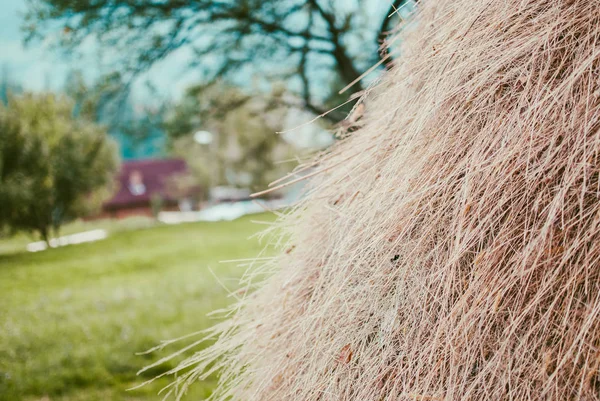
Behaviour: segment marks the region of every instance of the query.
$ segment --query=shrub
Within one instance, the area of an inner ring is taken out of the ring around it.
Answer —
[[[53,229],[56,233],[65,221],[90,213],[98,208],[103,200],[110,194],[110,185],[118,168],[118,160],[115,144],[109,138],[103,128],[88,121],[72,117],[73,104],[66,98],[48,94],[42,95],[27,94],[9,99],[8,105],[0,107],[0,227],[14,231],[36,232],[47,242]]]

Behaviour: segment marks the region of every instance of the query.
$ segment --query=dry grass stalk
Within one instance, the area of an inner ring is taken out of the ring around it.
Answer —
[[[320,176],[313,177],[310,197],[282,220],[281,254],[274,260],[254,268],[244,283],[249,289],[264,275],[270,277],[232,308],[232,316],[208,333],[218,339],[215,345],[194,355],[180,366],[177,387],[180,394],[187,384],[218,370],[223,376],[215,400],[375,400],[600,400],[600,3],[596,0],[424,0],[412,28],[400,33],[403,45],[400,61],[368,95],[361,129],[339,143],[319,160]]]

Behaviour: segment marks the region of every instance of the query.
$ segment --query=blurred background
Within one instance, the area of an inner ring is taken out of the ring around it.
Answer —
[[[273,182],[334,143],[338,132],[352,132],[360,123],[362,109],[355,99],[400,55],[392,39],[398,22],[409,17],[416,3],[409,0],[4,0],[0,2],[0,400],[159,400],[158,391],[170,382],[166,378],[132,391],[125,391],[176,366],[177,358],[136,376],[137,371],[195,339],[148,354],[138,354],[168,340],[202,330],[216,322],[206,314],[233,302],[238,281],[249,262],[219,262],[269,256],[268,239],[254,235],[275,219],[274,211],[283,210],[302,197],[302,184],[282,186],[255,199],[250,195],[264,190]],[[192,388],[187,399],[200,400],[209,396],[216,381],[215,377]]]

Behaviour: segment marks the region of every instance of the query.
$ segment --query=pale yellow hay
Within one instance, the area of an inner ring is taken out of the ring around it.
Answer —
[[[217,369],[223,375],[214,400],[374,400],[600,400],[600,154],[600,0],[426,0],[421,2],[412,27],[401,32],[401,58],[379,85],[368,93],[362,127],[334,146],[314,167],[324,172],[312,178],[310,195],[297,209],[283,218],[280,256],[253,269],[245,284],[250,285],[265,275],[271,277],[233,307],[231,317],[208,334],[218,339],[215,345],[191,357],[180,367],[177,390]]]

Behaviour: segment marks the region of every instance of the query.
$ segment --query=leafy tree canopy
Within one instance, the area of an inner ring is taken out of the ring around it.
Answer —
[[[98,207],[109,194],[110,184],[118,168],[118,159],[115,145],[108,137],[103,128],[86,120],[73,117],[73,103],[66,98],[53,95],[25,95],[9,98],[8,106],[0,106],[0,230],[38,232],[44,240],[48,241],[51,230],[57,231],[65,221],[85,214]]]
[[[114,0],[107,1],[86,0],[30,0],[24,27],[29,41],[60,31],[58,42],[63,49],[72,50],[91,37],[96,39],[95,43],[103,49],[110,49],[109,54],[128,81],[177,50],[185,49],[190,55],[190,66],[201,73],[204,83],[210,84],[218,80],[241,83],[258,74],[267,82],[284,82],[302,103],[304,108],[318,114],[328,109],[327,100],[334,100],[340,84],[344,86],[357,81],[363,72],[376,63],[380,56],[379,48],[393,24],[396,9],[415,1],[407,0],[396,0],[391,4],[385,0]],[[342,115],[333,113],[327,117],[338,122]],[[353,90],[363,89],[358,81]]]
[[[292,148],[276,131],[281,131],[288,111],[281,100],[284,94],[276,90],[264,98],[260,98],[247,95],[238,88],[222,84],[206,88],[200,93],[193,87],[189,89],[183,99],[167,115],[165,127],[170,138],[174,153],[186,159],[198,181],[205,188],[224,185],[241,187],[256,190],[263,189],[272,181],[290,170],[292,162],[282,162],[291,158]],[[202,130],[208,136],[207,143],[198,143],[194,134]],[[223,115],[218,110],[232,110]]]

